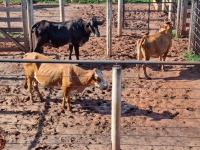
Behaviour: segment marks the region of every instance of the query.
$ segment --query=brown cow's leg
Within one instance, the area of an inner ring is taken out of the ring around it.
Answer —
[[[162,56],[159,56],[160,62],[162,62]],[[159,64],[158,67],[160,70],[162,67],[162,65]]]
[[[164,62],[166,59],[166,57],[168,53],[168,51],[166,51],[163,56],[162,58]],[[161,69],[164,71],[165,71],[164,66],[163,64]]]

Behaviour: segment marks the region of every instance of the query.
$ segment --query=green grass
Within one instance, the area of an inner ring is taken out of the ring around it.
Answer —
[[[22,37],[23,35],[23,33],[21,32],[8,32],[9,35],[13,37]],[[0,37],[3,37],[3,35],[0,31]]]
[[[176,30],[172,30],[172,37],[176,37]]]
[[[192,50],[188,50],[190,51],[185,51],[182,53],[183,57],[189,61],[200,61],[200,55],[198,55]]]

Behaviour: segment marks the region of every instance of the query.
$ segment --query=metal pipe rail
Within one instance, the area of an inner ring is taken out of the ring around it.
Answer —
[[[145,61],[132,60],[128,61],[108,60],[39,60],[21,59],[0,59],[0,62],[16,63],[61,63],[80,64],[110,64],[114,65],[131,64],[153,64],[158,65],[156,64],[165,65],[200,65],[200,62],[188,61],[179,62],[177,61]]]

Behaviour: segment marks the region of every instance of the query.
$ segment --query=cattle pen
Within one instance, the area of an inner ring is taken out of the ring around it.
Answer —
[[[197,0],[192,0],[192,21],[180,26],[179,30],[192,26],[189,36],[191,42],[188,42],[188,35],[184,34],[173,38],[172,46],[167,56],[166,62],[159,63],[155,57],[150,62],[142,61],[136,61],[136,40],[142,37],[149,30],[158,28],[160,23],[169,17],[169,13],[158,11],[152,6],[156,3],[131,3],[125,2],[123,11],[125,18],[120,18],[133,21],[132,23],[124,21],[118,22],[118,3],[111,1],[107,1],[111,7],[107,7],[108,3],[93,4],[61,3],[52,3],[48,4],[42,3],[29,3],[13,4],[6,6],[0,3],[0,15],[6,15],[0,18],[0,35],[0,82],[0,149],[10,150],[21,149],[76,150],[120,150],[193,150],[200,150],[200,129],[199,125],[200,121],[200,82],[199,78],[200,70],[198,62],[188,62],[181,54],[189,49],[199,50],[199,25],[198,21],[199,5]],[[71,97],[72,114],[63,109],[61,103],[63,95],[59,87],[49,88],[39,85],[39,86],[45,101],[41,101],[34,91],[34,103],[31,104],[28,91],[24,89],[25,74],[22,64],[25,62],[46,62],[38,60],[21,60],[24,57],[26,46],[29,52],[29,45],[24,45],[24,40],[28,40],[30,25],[40,20],[47,19],[51,21],[59,21],[71,19],[80,16],[86,19],[91,15],[98,15],[98,19],[107,21],[99,28],[101,35],[98,39],[92,36],[88,42],[80,48],[80,61],[67,61],[69,54],[67,45],[60,48],[53,48],[49,46],[44,46],[44,54],[60,60],[45,61],[49,63],[58,63],[62,64],[69,63],[75,64],[79,63],[85,69],[99,68],[110,86],[104,91],[94,87],[89,87],[82,93]],[[138,79],[135,65],[144,63],[148,65],[147,71],[152,80],[146,80],[141,73],[142,79]],[[28,9],[27,16],[29,12],[33,14],[32,22],[23,26],[23,9]],[[110,27],[108,32],[111,32],[110,39],[112,50],[108,58],[106,30],[108,22]],[[187,11],[183,10],[180,13],[187,12],[187,21],[190,20],[190,6],[187,6]],[[165,64],[166,68],[164,72],[158,69],[158,64]],[[159,20],[152,24],[153,20],[148,22],[146,16],[152,19],[151,16]],[[180,6],[184,6],[186,0],[180,0]],[[167,4],[166,8],[171,4],[176,4],[167,1],[162,4]],[[178,8],[173,10],[174,16],[178,16],[177,12]],[[107,19],[107,11],[111,16]],[[133,26],[137,30],[131,30]],[[176,24],[178,19],[174,19]],[[16,46],[16,42],[21,44]],[[120,32],[123,34],[119,37]]]
[[[10,59],[0,59],[1,63],[12,65],[13,64],[26,62],[33,63],[41,62],[44,63],[65,63],[93,65],[107,65],[111,67],[110,74],[105,77],[111,83],[110,88],[107,92],[111,94],[104,96],[99,93],[99,98],[95,99],[88,90],[82,97],[78,98],[77,102],[73,102],[74,114],[69,114],[61,110],[58,98],[61,96],[58,92],[51,91],[44,102],[37,102],[33,104],[29,104],[26,97],[26,92],[24,93],[21,87],[24,78],[20,70],[18,74],[1,74],[1,121],[1,141],[5,140],[5,149],[23,148],[28,149],[36,148],[37,149],[82,149],[86,148],[91,149],[111,149],[115,150],[122,149],[127,150],[132,148],[137,149],[167,149],[175,148],[176,149],[199,149],[199,111],[200,107],[199,100],[199,88],[195,87],[186,87],[186,82],[184,79],[182,87],[177,87],[170,83],[165,88],[164,86],[156,90],[148,82],[145,87],[142,87],[134,81],[135,85],[129,82],[136,77],[127,76],[123,76],[123,71],[128,65],[143,64],[153,65],[162,64],[173,66],[180,65],[182,69],[185,66],[190,67],[195,65],[200,66],[199,62],[168,62],[140,61],[106,61],[100,60],[96,61],[86,60],[81,61],[55,60],[32,60]],[[138,107],[137,99],[144,101],[150,101],[145,108]],[[156,93],[157,97],[151,97],[147,94],[152,90]],[[90,129],[95,120],[95,117],[99,118],[94,126],[95,130]],[[12,84],[5,84],[7,79],[12,80]],[[185,95],[178,95],[181,90],[185,91]],[[142,90],[148,92],[146,93],[135,94]],[[176,105],[177,101],[181,101],[182,105]],[[80,122],[76,122],[75,117],[79,117]],[[90,114],[93,119],[89,121],[88,118]],[[167,123],[162,123],[162,120],[168,120]],[[149,122],[149,125],[143,125],[144,122]],[[9,94],[9,90],[13,90],[13,94]],[[173,82],[173,78],[166,82]],[[154,105],[157,103],[164,103],[161,105]],[[126,89],[131,92],[123,92]],[[140,120],[141,116],[143,118],[141,123]],[[161,124],[154,124],[159,121]],[[63,119],[67,116],[67,120]],[[78,129],[78,133],[74,132]],[[147,119],[152,117],[152,120]],[[195,79],[193,73],[193,80]],[[98,122],[105,120],[105,122]],[[171,93],[171,95],[165,95]]]

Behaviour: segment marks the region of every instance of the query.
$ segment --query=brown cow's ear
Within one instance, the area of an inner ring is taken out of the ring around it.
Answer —
[[[166,24],[171,25],[171,21],[169,21],[164,24]]]

